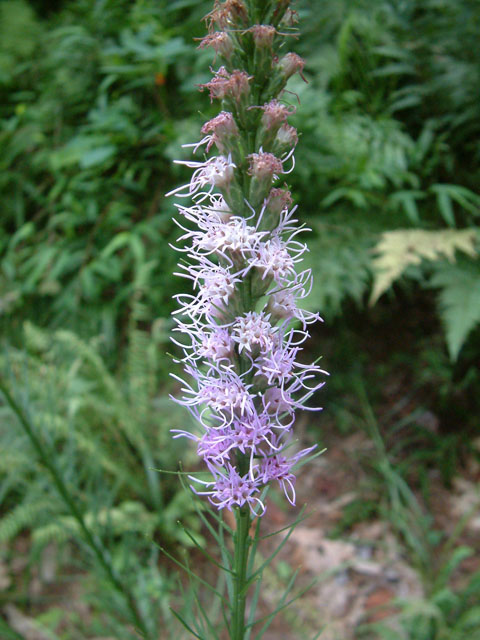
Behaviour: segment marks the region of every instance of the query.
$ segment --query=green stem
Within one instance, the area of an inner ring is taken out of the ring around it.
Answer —
[[[0,390],[4,396],[10,408],[16,416],[37,453],[42,464],[50,473],[56,488],[71,514],[76,521],[89,547],[90,547],[113,587],[123,596],[132,616],[133,622],[144,638],[152,638],[147,628],[143,621],[132,594],[122,583],[108,559],[101,543],[87,526],[82,514],[75,501],[70,494],[61,474],[53,461],[55,458],[52,452],[48,452],[36,433],[23,411],[10,393],[4,382],[0,379]]]
[[[249,535],[249,531],[251,522],[251,517],[249,507],[245,505],[241,508],[237,508],[235,512],[237,527],[234,537],[234,556],[233,561],[234,577],[233,600],[231,604],[232,612],[230,635],[230,640],[244,640],[245,634],[245,619],[247,571],[251,542]]]

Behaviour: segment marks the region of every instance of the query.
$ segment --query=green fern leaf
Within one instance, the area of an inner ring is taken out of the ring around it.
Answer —
[[[36,525],[39,519],[52,511],[51,500],[37,500],[24,501],[15,507],[12,511],[2,518],[0,525],[0,544],[12,540],[22,529],[31,528]]]
[[[448,264],[442,264],[437,267],[431,281],[432,286],[440,288],[438,301],[441,318],[445,328],[447,345],[451,359],[455,361],[467,337],[472,330],[480,321],[480,266],[475,263],[466,263],[452,265]]]
[[[347,298],[353,299],[359,306],[368,288],[370,276],[370,254],[378,229],[365,222],[364,217],[353,222],[350,216],[339,214],[328,215],[325,221],[312,225],[317,237],[310,238],[309,245],[310,252],[305,255],[303,268],[311,268],[315,276],[311,295],[305,302],[305,306],[311,310],[318,311],[325,317],[331,319],[340,313],[343,301]]]

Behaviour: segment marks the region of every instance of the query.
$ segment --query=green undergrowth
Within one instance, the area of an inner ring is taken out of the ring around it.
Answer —
[[[168,603],[176,587],[152,543],[158,541],[170,548],[192,545],[190,539],[176,523],[180,519],[196,531],[199,525],[187,495],[181,488],[175,476],[158,471],[175,471],[181,458],[186,459],[171,441],[170,429],[181,425],[183,418],[165,393],[159,390],[158,354],[162,341],[135,326],[131,325],[122,376],[112,376],[101,356],[98,341],[84,341],[68,330],[46,331],[26,322],[24,329],[22,350],[10,348],[1,355],[1,381],[3,401],[0,434],[2,442],[0,507],[3,513],[0,523],[0,545],[14,548],[17,537],[28,535],[32,567],[41,560],[43,551],[52,546],[67,565],[58,567],[58,580],[65,571],[85,584],[85,594],[90,593],[104,629],[117,629],[118,638],[136,637],[123,626],[122,620],[129,620],[125,592],[139,610],[148,633],[144,637],[155,638],[160,625],[171,619]],[[13,588],[7,598],[14,600],[22,595]],[[3,560],[9,564],[15,557],[7,552]],[[80,557],[73,553],[72,545],[80,547]],[[16,411],[12,401],[18,404],[20,414]],[[83,575],[87,567],[92,575]]]
[[[0,67],[2,170],[3,215],[0,225],[0,308],[13,326],[33,315],[52,326],[69,326],[84,335],[104,333],[114,350],[128,320],[131,276],[140,269],[149,270],[148,305],[152,318],[172,310],[171,295],[183,286],[172,274],[175,258],[168,243],[178,235],[172,222],[174,207],[163,194],[186,179],[188,173],[171,162],[176,156],[189,157],[180,144],[197,140],[201,123],[215,111],[196,86],[208,77],[209,51],[196,51],[194,39],[203,33],[201,18],[211,6],[207,1],[64,2],[46,16],[23,0],[0,3]],[[479,109],[476,97],[479,63],[476,39],[480,18],[474,0],[393,3],[388,0],[316,3],[298,0],[297,7],[303,36],[293,45],[306,59],[306,84],[298,78],[283,99],[299,107],[292,120],[301,135],[292,182],[301,218],[312,226],[308,263],[318,275],[309,304],[330,319],[340,316],[349,300],[362,307],[417,283],[427,294],[433,290],[450,359],[456,360],[477,331],[480,315],[478,155]]]

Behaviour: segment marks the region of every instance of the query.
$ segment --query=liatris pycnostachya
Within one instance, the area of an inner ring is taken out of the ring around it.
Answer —
[[[318,314],[302,310],[301,301],[311,292],[311,271],[297,268],[307,248],[300,238],[306,227],[298,223],[290,192],[281,182],[294,167],[294,150],[298,140],[296,130],[287,123],[296,108],[282,101],[287,80],[294,74],[303,72],[304,61],[294,53],[279,54],[288,38],[295,34],[296,16],[288,0],[228,0],[216,3],[206,20],[210,31],[199,46],[213,48],[220,64],[211,81],[199,87],[221,103],[222,112],[202,126],[203,139],[189,146],[204,159],[178,162],[194,169],[190,183],[169,193],[190,202],[176,205],[181,218],[177,223],[183,232],[179,240],[184,257],[180,275],[191,280],[194,293],[177,295],[180,308],[176,313],[176,330],[184,337],[173,341],[182,348],[186,380],[181,379],[183,396],[176,401],[186,406],[202,426],[199,434],[177,429],[173,436],[192,439],[212,476],[209,480],[194,479],[192,489],[220,509],[249,508],[253,515],[262,515],[266,509],[261,497],[263,488],[275,480],[280,485],[290,503],[295,504],[295,478],[292,468],[315,447],[291,453],[295,412],[300,409],[319,410],[306,403],[323,384],[324,371],[315,364],[304,364],[300,359],[308,334],[308,325],[320,319]]]

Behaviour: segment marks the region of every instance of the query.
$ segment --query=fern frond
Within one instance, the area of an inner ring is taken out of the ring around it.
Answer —
[[[25,321],[23,325],[23,333],[25,346],[29,351],[40,352],[44,352],[48,350],[51,345],[51,334],[29,321]]]
[[[97,512],[88,512],[84,514],[85,523],[89,529],[102,538],[107,530],[110,536],[119,536],[126,533],[136,532],[149,538],[158,524],[158,514],[150,513],[143,504],[137,501],[126,501],[115,507],[103,508]],[[80,527],[73,516],[58,516],[55,521],[34,529],[33,538],[35,544],[41,546],[51,541],[64,542],[69,538],[81,535]]]
[[[452,262],[455,260],[455,251],[460,251],[471,257],[476,257],[476,253],[477,229],[429,231],[416,229],[414,230],[399,230],[383,233],[375,249],[376,256],[373,261],[374,283],[369,304],[373,305],[405,271],[408,267],[421,264],[422,260],[436,261],[445,257]]]
[[[28,464],[31,464],[31,456],[21,451],[4,447],[2,451],[2,455],[0,457],[0,474],[18,474],[20,469],[25,469]]]
[[[71,516],[57,517],[53,521],[42,526],[36,525],[32,532],[32,540],[35,546],[39,547],[43,547],[52,542],[59,544],[63,544],[72,538],[80,536],[80,531],[78,525]]]
[[[445,328],[447,345],[451,359],[456,360],[461,349],[469,334],[480,321],[480,265],[462,260],[462,264],[442,264],[437,266],[431,280],[431,286],[440,288],[438,303],[441,318]]]
[[[332,318],[339,314],[343,300],[349,298],[360,304],[367,289],[370,278],[370,254],[378,229],[364,222],[363,218],[352,223],[349,216],[344,214],[334,214],[327,217],[326,221],[311,225],[316,232],[316,237],[309,242],[310,251],[305,256],[302,268],[311,268],[316,277],[314,278],[312,294],[306,302],[311,310],[318,311],[327,318]]]
[[[128,467],[123,465],[118,465],[118,459],[115,458],[115,451],[111,451],[96,439],[92,438],[89,434],[85,435],[82,431],[76,429],[72,423],[61,415],[52,415],[46,412],[39,412],[37,418],[40,424],[49,424],[49,430],[54,436],[74,441],[76,450],[86,459],[93,468],[102,469],[116,478],[119,482],[125,486],[129,486],[138,490],[142,487],[142,483],[138,479],[133,472],[129,472]]]
[[[97,380],[111,396],[114,401],[123,401],[122,395],[114,378],[109,372],[102,358],[97,350],[77,336],[75,333],[67,330],[60,330],[54,333],[55,339],[69,349],[74,355],[90,365],[93,372],[96,374]]]
[[[107,398],[97,392],[96,396],[106,400],[105,409],[109,406],[112,413],[117,418],[118,422],[111,425],[112,428],[120,426],[129,440],[140,449],[144,447],[144,440],[142,432],[138,427],[137,417],[132,414],[129,401],[121,386],[109,372],[103,359],[94,347],[85,342],[72,332],[61,329],[54,334],[55,338],[84,363],[90,365],[94,380],[107,396]]]
[[[44,515],[52,510],[52,503],[51,499],[37,500],[25,500],[4,516],[0,522],[0,543],[4,543],[9,541],[15,537],[20,531],[27,528],[31,528],[37,525],[40,516]]]

